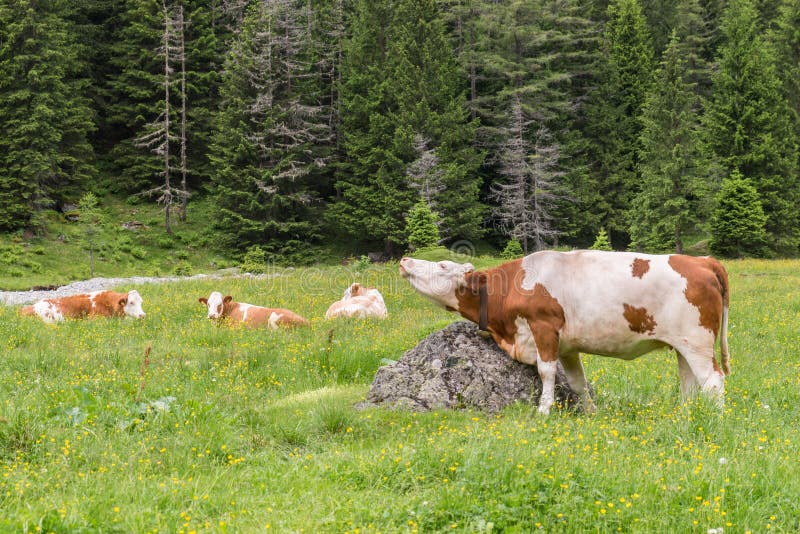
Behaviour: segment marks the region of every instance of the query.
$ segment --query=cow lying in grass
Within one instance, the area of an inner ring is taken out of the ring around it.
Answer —
[[[333,303],[328,309],[325,316],[327,320],[338,317],[347,317],[366,318],[371,317],[384,319],[388,316],[388,312],[381,294],[376,288],[367,288],[357,283],[354,283],[347,288],[342,299]]]
[[[568,252],[542,251],[482,272],[475,272],[472,265],[443,261],[437,263],[404,257],[400,263],[400,273],[419,292],[434,302],[471,320],[490,333],[499,346],[513,358],[524,363],[535,364],[544,385],[538,410],[546,415],[552,406],[557,362],[561,361],[571,389],[582,395],[585,409],[592,412],[595,408],[589,397],[580,352],[631,360],[660,347],[672,347],[676,351],[683,395],[688,395],[697,387],[722,401],[724,394],[724,375],[729,374],[727,335],[729,292],[727,272],[716,259],[677,255],[650,255],[623,252],[577,251]],[[716,364],[715,343],[719,336],[722,369]]]
[[[44,299],[20,309],[21,315],[36,315],[49,324],[70,318],[77,319],[87,317],[120,317],[127,316],[137,318],[142,318],[146,315],[142,308],[142,299],[137,290],[132,290],[127,293],[120,293],[112,291],[97,291],[89,293],[57,298]]]
[[[207,306],[209,319],[228,322],[232,324],[242,324],[249,327],[268,327],[275,330],[280,326],[306,326],[310,323],[304,318],[290,310],[278,308],[269,308],[233,301],[230,295],[223,297],[221,293],[214,291],[208,298],[200,297],[199,302]]]

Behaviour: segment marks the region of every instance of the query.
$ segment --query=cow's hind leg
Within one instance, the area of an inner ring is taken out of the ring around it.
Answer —
[[[595,413],[597,409],[589,393],[589,389],[581,359],[579,353],[575,352],[566,353],[562,353],[559,357],[566,376],[569,387],[574,392],[580,397],[583,410],[587,413]]]

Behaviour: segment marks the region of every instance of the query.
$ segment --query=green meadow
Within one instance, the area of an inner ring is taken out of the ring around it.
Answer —
[[[597,414],[589,416],[557,409],[545,419],[529,404],[518,404],[494,415],[473,411],[417,413],[379,409],[357,410],[353,405],[364,398],[376,370],[388,360],[394,360],[426,336],[458,318],[414,294],[392,264],[364,268],[332,267],[274,270],[264,278],[233,278],[135,286],[144,297],[145,320],[76,320],[53,326],[0,306],[0,532],[171,532],[514,532],[798,532],[800,526],[800,261],[727,261],[731,282],[730,342],[733,373],[727,380],[724,414],[703,397],[681,401],[675,354],[661,350],[628,362],[593,356],[583,358],[596,392]],[[311,328],[276,331],[220,327],[207,320],[198,298],[216,290],[253,304],[290,308],[311,320]],[[381,289],[391,316],[386,320],[323,320],[325,310],[354,279]]]

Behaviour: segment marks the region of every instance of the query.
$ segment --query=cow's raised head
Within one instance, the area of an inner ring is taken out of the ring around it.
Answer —
[[[230,295],[223,297],[221,292],[213,291],[207,299],[203,297],[198,298],[199,302],[207,306],[209,319],[219,319],[224,316],[224,305],[232,301],[232,297]]]
[[[461,264],[450,261],[433,262],[405,257],[401,259],[399,268],[401,276],[407,279],[417,291],[440,306],[453,310],[458,310],[459,306],[457,296],[457,292],[467,284],[467,276],[474,271],[473,265],[469,263]]]
[[[118,304],[123,311],[125,315],[135,318],[142,318],[146,315],[142,308],[143,300],[137,290],[130,290],[126,297],[121,299]]]

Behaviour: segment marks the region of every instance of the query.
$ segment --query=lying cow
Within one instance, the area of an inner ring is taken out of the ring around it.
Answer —
[[[221,321],[228,321],[234,324],[243,324],[250,327],[260,327],[265,326],[275,330],[280,326],[306,326],[310,323],[304,318],[290,310],[277,308],[269,308],[233,301],[230,295],[223,297],[220,292],[214,291],[208,298],[200,297],[199,302],[207,306],[209,319]]]
[[[475,272],[472,265],[443,261],[437,263],[404,257],[400,263],[400,272],[416,290],[436,303],[460,314],[489,332],[501,348],[516,360],[537,366],[543,385],[538,411],[547,415],[552,405],[557,361],[561,361],[571,389],[583,396],[584,408],[593,412],[595,407],[588,395],[587,385],[579,352],[632,359],[660,347],[673,347],[676,351],[683,395],[689,395],[697,386],[722,400],[724,393],[724,375],[729,374],[727,335],[729,295],[727,272],[717,260],[679,255],[650,255],[622,252],[580,251],[566,252],[542,251],[482,272]],[[717,336],[720,340],[722,371],[716,364],[714,349]]]
[[[112,291],[97,291],[89,293],[57,298],[43,299],[32,305],[26,306],[20,309],[21,315],[38,315],[44,322],[51,323],[62,321],[68,318],[102,317],[117,317],[128,316],[136,318],[142,318],[146,315],[142,308],[143,301],[138,291],[132,290],[127,293],[120,293]]]
[[[366,318],[371,317],[384,319],[389,315],[382,296],[378,290],[374,288],[366,288],[358,283],[354,283],[347,288],[342,299],[332,304],[328,309],[325,316],[327,320],[338,317],[347,317]]]

